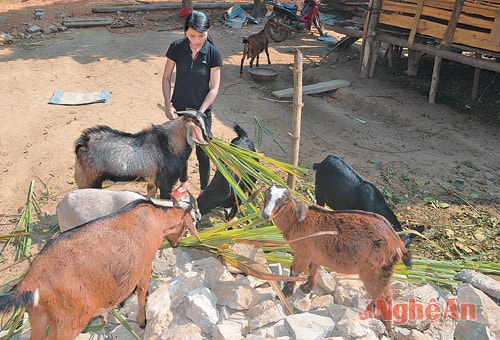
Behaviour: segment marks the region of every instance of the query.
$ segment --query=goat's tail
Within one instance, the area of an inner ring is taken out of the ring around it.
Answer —
[[[316,170],[317,168],[320,164],[321,163],[313,163],[313,167],[312,165],[313,170]]]
[[[0,311],[7,313],[11,312],[18,309],[20,307],[31,307],[37,304],[38,296],[38,290],[34,291],[23,291],[21,292],[15,289],[4,294],[0,295]]]
[[[237,134],[237,136],[241,138],[242,137],[248,137],[248,135],[247,133],[239,124],[235,123],[233,127],[233,129]]]
[[[243,44],[247,44],[251,42],[246,38],[243,38],[242,42]]]

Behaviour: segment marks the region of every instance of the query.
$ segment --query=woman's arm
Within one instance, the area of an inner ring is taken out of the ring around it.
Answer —
[[[176,110],[171,103],[171,83],[173,71],[176,63],[168,57],[165,65],[164,72],[162,78],[162,89],[164,100],[166,110],[165,111],[165,115],[167,119],[171,120],[177,118]]]
[[[220,83],[221,71],[221,67],[214,67],[210,69],[210,89],[205,98],[203,102],[199,108],[199,111],[204,112],[214,101],[218,94]]]

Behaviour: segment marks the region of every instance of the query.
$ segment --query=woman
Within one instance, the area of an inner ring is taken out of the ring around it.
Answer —
[[[221,53],[214,45],[209,35],[210,24],[209,19],[205,14],[199,11],[193,11],[187,16],[184,29],[185,37],[171,43],[166,54],[167,59],[162,80],[162,87],[166,111],[165,114],[168,120],[176,119],[176,110],[196,109],[206,114],[208,127],[211,130],[211,108],[219,90],[222,61]],[[208,184],[210,176],[210,160],[201,148],[197,146],[196,153],[199,164],[200,186],[202,192]],[[177,197],[182,196],[189,189],[187,169],[187,162],[180,174],[180,186],[172,194]],[[174,68],[176,69],[175,86],[171,96],[172,75]]]

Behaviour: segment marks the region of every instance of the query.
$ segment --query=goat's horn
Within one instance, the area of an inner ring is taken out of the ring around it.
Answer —
[[[197,115],[197,110],[191,109],[186,109],[188,110],[180,111],[176,111],[177,115],[181,116],[184,115],[188,116],[192,118],[195,118]]]
[[[253,202],[258,194],[265,191],[268,188],[264,187],[261,187],[251,194],[246,201],[246,203],[253,203]]]

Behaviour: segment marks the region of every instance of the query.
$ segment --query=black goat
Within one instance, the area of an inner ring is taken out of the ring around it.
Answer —
[[[316,203],[321,206],[327,205],[334,210],[363,210],[377,213],[383,216],[392,224],[393,228],[397,233],[403,230],[399,221],[385,200],[384,196],[374,184],[366,180],[359,174],[347,163],[339,157],[335,155],[329,155],[320,163],[314,163],[312,168],[316,171],[315,178],[315,191]],[[405,247],[409,248],[411,241],[415,238],[415,234],[407,234],[404,238]],[[406,265],[411,266],[411,262],[405,263]]]
[[[199,211],[203,215],[215,208],[221,206],[225,209],[225,216],[227,220],[233,219],[237,212],[239,202],[236,201],[234,190],[229,183],[219,171],[216,171],[212,180],[206,188],[197,199]],[[237,137],[230,141],[232,145],[248,150],[255,151],[254,145],[252,141],[248,136],[245,130],[236,123],[233,128],[237,135]],[[245,192],[245,187],[241,180],[233,172],[233,177],[237,183],[238,181],[241,187]]]
[[[75,166],[75,180],[78,188],[101,188],[103,180],[120,181],[144,180],[148,182],[147,188],[149,197],[155,197],[157,189],[160,188],[160,198],[165,199],[169,198],[172,187],[179,178],[179,172],[190,156],[194,143],[201,144],[207,144],[211,139],[211,133],[205,123],[206,117],[204,113],[193,111],[179,111],[180,118],[158,125],[154,125],[135,134],[119,131],[106,126],[97,126],[85,130],[75,144],[76,161]]]

